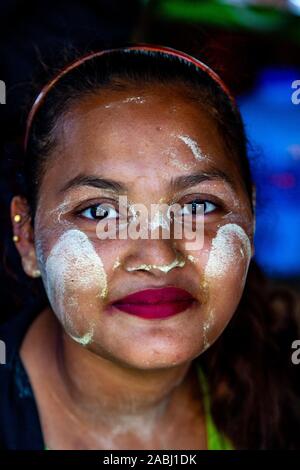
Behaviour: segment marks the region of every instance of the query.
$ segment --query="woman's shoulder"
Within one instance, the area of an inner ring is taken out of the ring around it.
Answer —
[[[29,327],[39,312],[38,308],[31,306],[19,312],[0,326],[0,337],[2,348],[2,356],[0,366],[0,449],[38,449],[42,448],[43,443],[35,400],[29,380],[20,358],[19,352],[22,341]]]

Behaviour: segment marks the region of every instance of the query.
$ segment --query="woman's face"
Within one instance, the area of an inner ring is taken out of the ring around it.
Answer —
[[[59,122],[56,128],[57,144],[50,157],[41,183],[34,228],[35,249],[44,284],[53,310],[67,333],[75,340],[103,357],[132,367],[147,369],[173,366],[193,359],[199,355],[218,338],[232,317],[240,300],[251,255],[253,221],[249,202],[235,158],[225,145],[216,125],[208,113],[194,102],[187,100],[179,88],[167,89],[158,85],[142,91],[132,89],[103,92],[80,101]],[[196,298],[192,305],[182,312],[163,318],[145,318],[122,311],[111,305],[117,300],[137,291],[173,285],[186,290]],[[204,243],[196,249],[191,249],[184,238],[150,236],[166,220],[161,212],[151,212],[153,204],[190,204],[195,200],[204,202]],[[99,223],[99,217],[106,214],[106,220],[126,222],[124,207],[118,211],[119,196],[127,196],[129,214],[134,215],[134,204],[142,204],[149,210],[148,238],[133,239],[103,238],[99,236],[103,222]],[[182,179],[190,174],[195,177]]]

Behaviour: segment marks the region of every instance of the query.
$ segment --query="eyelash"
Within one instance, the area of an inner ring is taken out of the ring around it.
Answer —
[[[86,217],[88,216],[83,215],[85,211],[92,210],[98,211],[97,210],[97,208],[102,205],[108,207],[108,210],[113,209],[117,214],[119,210],[115,208],[113,202],[109,203],[110,202],[100,202],[93,204],[85,207],[85,208],[77,210],[76,215],[80,217],[85,219],[97,221],[102,220],[107,217],[100,218],[102,217],[97,218],[95,214],[91,217]],[[221,204],[211,200],[203,198],[196,197],[193,199],[183,203],[183,205],[186,204],[190,204],[188,205],[195,203],[196,200],[199,205],[202,204],[206,204],[205,205],[209,204],[214,206],[215,208],[207,213],[204,212],[204,215],[207,215],[215,213],[217,211],[222,209],[222,208]],[[195,214],[191,214],[195,216],[197,215]],[[205,207],[204,210],[205,212]]]
[[[211,201],[203,199],[195,198],[197,199],[194,199],[190,202],[186,203],[190,205],[191,203],[192,205],[196,202],[194,201],[199,201],[195,203],[198,203],[200,205],[204,205],[204,216],[205,214],[205,206],[210,205],[216,206],[214,210],[211,210],[207,213],[209,214],[214,212],[219,208],[217,204]],[[192,207],[192,211],[193,209],[195,207]],[[197,214],[192,214],[195,215]]]
[[[88,219],[99,220],[102,220],[100,216],[99,219],[96,218],[98,217],[92,218],[94,217],[88,217],[83,215],[84,212],[86,211],[95,209],[97,213],[97,208],[102,205],[104,205],[104,203],[100,203],[93,205],[86,208],[80,211],[79,214],[80,215],[85,218]],[[111,207],[109,207],[108,210],[110,209],[114,209],[117,213],[117,210]],[[104,208],[103,210],[107,212],[106,208],[105,210]],[[103,218],[105,218],[104,216]]]

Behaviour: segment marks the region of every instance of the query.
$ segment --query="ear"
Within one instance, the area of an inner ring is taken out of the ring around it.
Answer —
[[[40,276],[40,272],[38,268],[34,244],[34,235],[29,206],[26,199],[20,196],[14,196],[11,202],[11,218],[13,229],[13,240],[20,255],[23,268],[26,274],[31,277],[35,278]]]

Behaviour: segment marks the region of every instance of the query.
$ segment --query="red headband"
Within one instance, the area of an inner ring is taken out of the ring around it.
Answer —
[[[221,78],[208,66],[199,60],[185,53],[169,47],[147,44],[138,44],[138,45],[120,48],[110,49],[90,53],[83,56],[66,66],[51,80],[44,86],[34,102],[28,115],[26,123],[25,133],[23,147],[24,145],[24,151],[26,152],[30,131],[34,117],[48,93],[60,79],[63,76],[67,73],[80,65],[84,62],[92,58],[115,52],[122,51],[136,50],[160,52],[186,60],[207,73],[218,84],[228,97],[234,107],[236,107],[236,103],[235,100]]]

